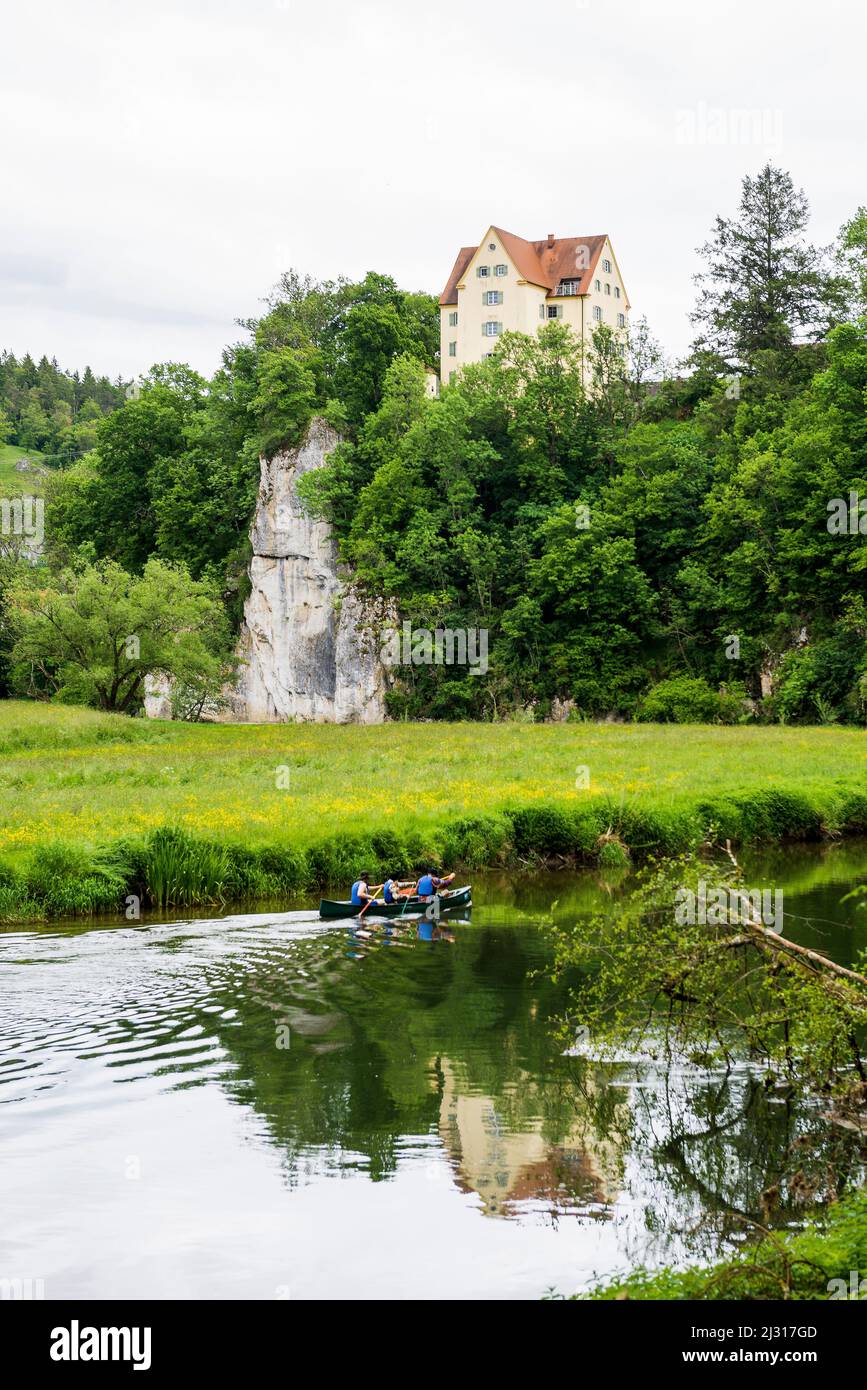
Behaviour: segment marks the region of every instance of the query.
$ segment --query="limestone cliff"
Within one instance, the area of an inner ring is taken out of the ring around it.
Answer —
[[[328,525],[304,515],[294,486],[300,475],[322,465],[339,438],[321,418],[313,421],[302,445],[262,460],[256,512],[251,532],[253,554],[250,564],[251,589],[238,646],[238,673],[234,688],[227,692],[230,707],[218,718],[247,722],[315,721],[377,723],[385,719],[384,674],[379,659],[379,641],[366,630],[370,623],[357,596],[338,566],[336,545]]]

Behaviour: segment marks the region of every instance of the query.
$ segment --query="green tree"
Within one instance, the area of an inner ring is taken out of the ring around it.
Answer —
[[[841,230],[837,247],[837,266],[848,288],[854,315],[867,315],[867,207],[861,206],[853,217],[845,223]]]
[[[843,310],[844,298],[842,281],[830,273],[827,255],[806,242],[805,233],[809,218],[809,206],[804,192],[795,189],[791,175],[767,163],[755,178],[748,176],[743,179],[739,212],[735,218],[717,217],[712,237],[699,251],[707,265],[695,278],[701,292],[692,318],[702,334],[694,346],[696,351],[709,350],[730,365],[747,364],[756,351],[786,351],[798,340],[820,338]]]
[[[257,389],[250,406],[256,430],[251,442],[256,451],[270,455],[281,448],[297,444],[301,441],[315,407],[323,402],[323,375],[321,354],[314,348],[308,346],[299,348],[285,347],[264,352],[259,359],[257,374]]]
[[[544,661],[542,694],[571,696],[586,713],[631,708],[637,694],[647,682],[647,665],[657,629],[655,614],[658,600],[638,563],[633,539],[614,535],[607,517],[591,517],[589,527],[577,526],[575,506],[564,503],[542,526],[543,553],[527,567],[525,590],[540,616],[543,635]],[[527,614],[523,611],[521,621],[526,624]]]
[[[216,693],[225,677],[229,637],[223,608],[210,586],[191,580],[185,570],[150,558],[141,576],[132,576],[111,560],[83,567],[47,581],[39,572],[20,577],[7,592],[8,619],[14,636],[11,658],[20,685],[30,693],[40,690],[67,701],[97,705],[103,710],[132,713],[140,706],[147,676],[163,676],[183,684],[205,684]]]

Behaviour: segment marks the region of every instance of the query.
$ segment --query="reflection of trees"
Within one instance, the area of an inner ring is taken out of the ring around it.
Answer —
[[[306,1174],[343,1170],[355,1164],[376,1181],[391,1175],[407,1152],[435,1148],[446,1155],[454,1183],[479,1195],[481,1210],[497,1215],[531,1212],[536,1219],[614,1220],[627,1255],[643,1260],[714,1255],[721,1242],[743,1239],[751,1220],[780,1224],[802,1215],[807,1200],[822,1200],[856,1173],[855,1144],[845,1135],[831,1134],[814,1109],[777,1100],[746,1070],[711,1075],[695,1067],[603,1065],[564,1055],[554,1025],[566,1010],[572,980],[551,981],[546,941],[539,932],[512,927],[458,928],[455,942],[417,943],[413,927],[361,938],[347,928],[225,959],[210,967],[207,1026],[216,1029],[234,1067],[224,1085],[262,1120],[269,1144],[279,1149],[288,1183],[302,1183]],[[276,1027],[288,1024],[292,1035],[288,1051],[275,1046]]]
[[[221,1040],[236,1066],[231,1091],[267,1121],[269,1136],[282,1151],[290,1182],[309,1165],[327,1165],[329,1152],[345,1167],[354,1157],[376,1180],[394,1171],[406,1135],[437,1136],[445,1082],[441,1060],[445,1056],[460,1088],[490,1096],[506,1129],[521,1129],[543,1112],[546,1137],[564,1133],[572,1114],[564,1083],[568,1068],[547,1026],[565,1002],[562,988],[530,974],[541,961],[539,938],[511,929],[488,931],[457,927],[455,944],[416,942],[414,927],[387,933],[375,928],[363,939],[349,929],[294,943],[281,961],[270,952],[245,962],[242,980],[214,981],[215,998],[237,1012],[230,1025],[216,1018]],[[291,1047],[281,1051],[274,1045],[277,1024],[291,1027]]]
[[[754,1239],[758,1225],[781,1227],[803,1218],[806,1208],[837,1196],[850,1182],[863,1182],[864,1167],[856,1140],[827,1125],[816,1107],[768,1092],[763,1082],[744,1068],[712,1075],[689,1066],[636,1067],[576,1060],[575,1105],[587,1124],[618,1146],[623,1157],[624,1193],[621,1239],[630,1258],[651,1263],[685,1254],[694,1260],[715,1257],[722,1244]]]

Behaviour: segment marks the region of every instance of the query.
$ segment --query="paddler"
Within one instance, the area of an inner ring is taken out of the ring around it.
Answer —
[[[455,877],[454,873],[442,878],[434,870],[429,870],[420,878],[417,888],[417,893],[420,898],[430,898],[438,891],[452,882]]]
[[[351,894],[351,901],[353,906],[359,908],[365,908],[368,904],[377,905],[377,898],[369,892],[369,873],[363,871],[352,885]]]

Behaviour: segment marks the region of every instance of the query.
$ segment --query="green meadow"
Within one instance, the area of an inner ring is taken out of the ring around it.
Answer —
[[[836,727],[727,727],[630,724],[389,724],[377,726],[173,724],[112,716],[77,708],[10,701],[0,703],[0,913],[11,916],[112,910],[128,889],[159,905],[222,902],[341,883],[361,868],[409,872],[434,859],[450,867],[528,866],[549,860],[616,865],[652,852],[674,852],[701,842],[709,833],[742,844],[867,832],[867,741],[862,730]]]
[[[22,495],[40,496],[44,490],[44,476],[31,470],[24,472],[17,470],[15,464],[25,458],[33,465],[41,465],[43,455],[33,450],[26,450],[16,445],[0,445],[0,497],[12,497]]]

